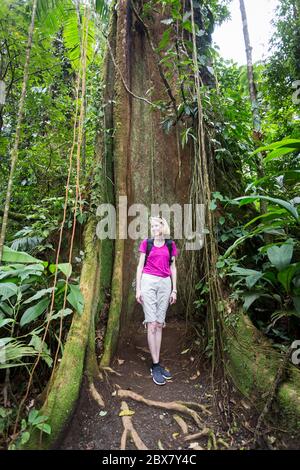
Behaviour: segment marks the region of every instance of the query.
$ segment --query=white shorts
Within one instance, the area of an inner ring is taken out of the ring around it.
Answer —
[[[144,319],[143,323],[146,329],[146,323],[151,322],[156,322],[163,323],[163,327],[165,327],[165,318],[169,303],[172,287],[171,276],[165,277],[157,276],[146,273],[142,273],[141,282],[142,305],[145,319]]]

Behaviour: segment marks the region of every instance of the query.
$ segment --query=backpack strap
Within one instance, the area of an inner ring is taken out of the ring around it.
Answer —
[[[154,244],[154,238],[148,238],[147,241],[146,255],[145,258],[144,266],[146,265],[147,259],[152,248]],[[165,242],[167,247],[169,251],[169,265],[171,265],[172,261],[172,239],[166,239]]]
[[[152,248],[154,244],[154,238],[148,238],[147,241],[146,254],[145,259],[144,266],[146,265],[147,259]]]
[[[172,239],[166,239],[166,244],[169,251],[169,265],[171,265],[172,261]]]

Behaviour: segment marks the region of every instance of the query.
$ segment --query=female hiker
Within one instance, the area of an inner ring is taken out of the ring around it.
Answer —
[[[170,230],[166,220],[160,217],[150,217],[152,239],[145,239],[141,242],[139,247],[140,257],[137,269],[136,282],[136,300],[142,304],[145,318],[143,324],[148,327],[147,336],[149,348],[152,358],[152,364],[150,371],[154,382],[158,385],[164,385],[167,379],[172,379],[172,374],[159,363],[160,350],[162,338],[162,329],[165,325],[166,312],[169,304],[175,304],[177,295],[176,284],[176,275],[175,256],[177,256],[177,249],[174,241],[170,239]],[[147,257],[147,242],[149,253]]]

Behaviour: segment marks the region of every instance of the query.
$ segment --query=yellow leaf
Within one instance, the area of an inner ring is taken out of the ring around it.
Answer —
[[[182,355],[187,353],[190,349],[190,348],[187,349],[181,352]]]
[[[159,440],[158,443],[158,447],[160,450],[164,450],[164,448],[161,442],[161,440]]]
[[[136,413],[134,412],[136,411],[133,411],[129,409],[128,410],[124,410],[120,411],[119,416],[131,416]]]
[[[173,439],[175,439],[180,435],[178,434],[180,433],[176,432],[172,434]]]

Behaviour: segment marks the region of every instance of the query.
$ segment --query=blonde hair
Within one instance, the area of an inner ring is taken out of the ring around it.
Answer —
[[[158,221],[162,226],[162,234],[164,238],[170,238],[170,228],[167,222],[163,217],[155,216],[149,218],[150,223],[151,225],[152,221]],[[151,235],[152,233],[152,228],[151,230]]]

